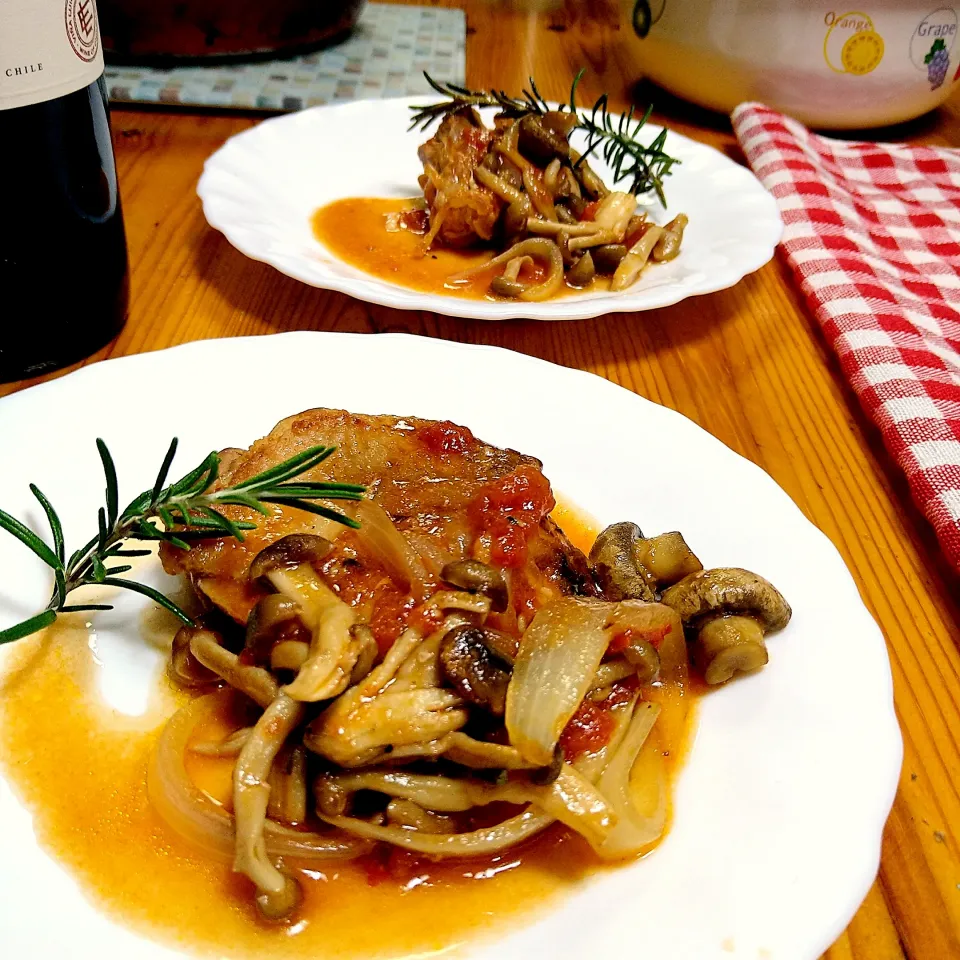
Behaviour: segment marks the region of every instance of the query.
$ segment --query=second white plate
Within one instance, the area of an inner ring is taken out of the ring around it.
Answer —
[[[640,199],[654,219],[662,223],[679,211],[691,218],[678,259],[649,270],[625,293],[584,292],[540,303],[476,300],[417,291],[391,283],[343,262],[312,235],[311,216],[317,208],[344,197],[410,197],[419,195],[417,146],[432,134],[408,130],[411,100],[395,99],[319,107],[268,120],[230,140],[208,160],[198,186],[206,219],[242,252],[310,285],[346,293],[359,299],[396,308],[426,310],[454,316],[485,319],[531,318],[548,320],[588,318],[614,312],[634,312],[671,305],[686,298],[727,288],[768,262],[783,231],[776,203],[750,171],[714,149],[670,131],[666,150],[681,161],[664,183],[670,213],[663,209],[653,194]],[[600,158],[590,160],[607,185],[613,185],[612,172]],[[651,141],[662,129],[650,124],[643,135]]]

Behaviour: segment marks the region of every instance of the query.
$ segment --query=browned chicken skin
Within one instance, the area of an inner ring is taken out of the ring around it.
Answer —
[[[523,617],[558,595],[595,593],[585,559],[548,516],[555,500],[537,459],[481,442],[468,430],[450,423],[407,417],[358,415],[339,410],[315,409],[287,418],[246,451],[224,450],[219,484],[231,486],[317,443],[336,446],[337,451],[304,478],[366,484],[369,498],[382,507],[422,565],[431,591],[441,586],[440,570],[448,563],[471,556],[504,570],[512,600],[499,625],[515,634]],[[334,541],[334,548],[323,561],[319,571],[342,597],[363,611],[383,648],[401,631],[416,604],[394,585],[362,534],[302,511],[278,507],[267,519],[240,508],[228,508],[233,517],[254,520],[259,526],[241,542],[230,539],[203,541],[187,552],[164,545],[160,555],[168,573],[185,573],[202,596],[242,623],[264,591],[247,574],[254,557],[266,546],[291,533],[317,533]]]
[[[435,239],[447,247],[463,247],[479,241],[489,241],[493,236],[504,202],[475,180],[474,171],[486,154],[494,133],[484,127],[475,111],[464,110],[446,116],[433,137],[420,146],[418,154],[426,172],[419,178],[430,212],[431,231],[428,237],[428,245]]]

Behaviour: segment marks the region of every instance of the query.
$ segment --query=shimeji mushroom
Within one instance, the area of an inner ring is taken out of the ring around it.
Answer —
[[[738,568],[716,568],[690,574],[663,592],[662,602],[674,608],[689,629],[698,631],[692,645],[693,658],[701,670],[707,683],[713,685],[725,682],[738,673],[757,670],[769,660],[763,635],[782,629],[790,620],[791,610],[785,599],[773,585],[757,574]]]
[[[501,571],[476,559],[467,558],[445,564],[441,572],[441,578],[447,583],[471,593],[478,593],[489,598],[491,602],[490,608],[492,612],[499,613],[504,612],[508,605],[508,590],[506,582]]]
[[[296,601],[279,594],[269,594],[258,601],[248,618],[245,636],[244,651],[246,662],[263,665],[270,661],[275,642],[280,639],[280,631],[284,632],[283,640],[292,641],[302,641],[305,645],[309,643],[310,635],[300,619],[301,606]]]
[[[654,682],[658,677],[660,669],[660,659],[656,647],[648,640],[637,634],[630,634],[628,639],[622,651],[625,660],[634,667],[637,678],[641,685],[647,685]]]
[[[494,654],[488,645],[485,628],[466,623],[452,629],[445,635],[440,647],[439,657],[444,673],[451,684],[464,699],[483,707],[496,716],[504,716],[507,691],[511,675],[509,665]]]
[[[331,542],[325,538],[309,534],[290,534],[267,546],[256,555],[249,568],[249,579],[254,582],[261,581],[271,570],[292,569],[302,564],[316,562],[328,554],[332,548]]]
[[[194,636],[206,629],[200,626],[184,625],[177,632],[173,640],[170,660],[168,664],[168,671],[171,677],[178,685],[188,688],[200,688],[220,680],[219,676],[199,661],[190,649],[190,643]]]

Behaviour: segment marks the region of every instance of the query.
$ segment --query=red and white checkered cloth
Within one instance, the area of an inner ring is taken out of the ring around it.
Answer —
[[[866,411],[879,427],[888,448],[907,475],[914,496],[937,531],[942,545],[954,565],[960,568],[960,150],[881,143],[839,141],[810,133],[803,125],[761,105],[746,102],[731,114],[736,135],[754,172],[776,199],[786,226],[781,246],[810,306]]]

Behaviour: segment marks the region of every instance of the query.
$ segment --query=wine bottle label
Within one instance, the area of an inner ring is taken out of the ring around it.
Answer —
[[[95,0],[0,0],[0,110],[16,108],[55,99],[85,87],[99,78],[104,68]]]

